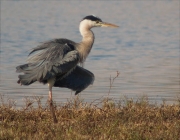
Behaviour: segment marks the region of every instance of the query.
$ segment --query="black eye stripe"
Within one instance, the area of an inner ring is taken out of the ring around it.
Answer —
[[[84,16],[83,20],[87,19],[88,20],[95,21],[98,22],[96,21],[101,22],[103,21],[99,18],[92,15],[90,15],[85,17]]]

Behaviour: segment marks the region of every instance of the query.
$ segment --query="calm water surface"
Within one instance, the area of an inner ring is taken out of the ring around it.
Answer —
[[[38,83],[28,86],[20,86],[16,83],[18,74],[14,71],[16,66],[25,63],[28,54],[30,50],[41,42],[55,38],[67,38],[77,42],[81,42],[81,38],[78,27],[80,21],[85,15],[94,14],[98,16],[103,20],[109,22],[119,25],[121,27],[116,29],[108,28],[93,28],[96,39],[92,50],[84,66],[87,69],[91,71],[95,74],[95,83],[79,95],[87,101],[92,101],[103,96],[107,98],[108,94],[110,81],[108,78],[116,76],[116,71],[120,72],[119,77],[115,79],[113,86],[109,95],[113,99],[117,100],[126,96],[130,98],[137,98],[144,95],[148,96],[151,101],[156,102],[160,102],[164,99],[171,103],[175,102],[176,97],[180,96],[180,92],[179,51],[179,27],[180,23],[179,18],[179,1],[119,1],[108,2],[106,1],[89,2],[75,1],[76,2],[54,1],[51,2],[47,1],[1,1],[1,39],[0,62],[0,92],[17,101],[17,105],[23,104],[23,97],[30,96],[39,95],[44,97],[45,102],[48,95],[48,89],[47,85],[42,85]],[[66,102],[68,98],[74,96],[69,89],[54,88],[53,98],[58,102]]]

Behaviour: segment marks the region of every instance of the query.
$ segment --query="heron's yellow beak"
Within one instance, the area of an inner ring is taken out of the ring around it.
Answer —
[[[115,28],[120,27],[114,24],[103,22],[101,24],[102,27],[113,27]]]

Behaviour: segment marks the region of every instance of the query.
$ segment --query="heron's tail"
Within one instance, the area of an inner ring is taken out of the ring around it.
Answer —
[[[37,82],[36,73],[34,71],[33,72],[29,66],[29,64],[25,64],[23,65],[17,66],[16,68],[16,72],[23,72],[24,74],[25,75],[20,75],[18,76],[19,80],[17,82],[18,84],[25,85],[29,85],[35,82],[36,80]]]

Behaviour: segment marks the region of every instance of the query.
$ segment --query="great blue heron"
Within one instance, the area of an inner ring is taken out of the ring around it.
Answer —
[[[82,67],[78,66],[78,64],[83,64],[85,60],[90,52],[94,41],[94,34],[90,29],[94,27],[119,27],[113,24],[104,22],[99,18],[93,15],[88,16],[84,17],[80,23],[79,29],[81,34],[83,38],[80,43],[76,43],[73,41],[64,38],[51,40],[44,43],[36,47],[30,52],[30,56],[27,61],[27,64],[21,65],[16,67],[18,73],[23,71],[24,75],[19,75],[19,79],[17,82],[22,85],[29,85],[37,81],[38,81],[44,84],[48,83],[49,89],[49,101],[52,102],[52,86],[59,87],[65,87],[75,91],[75,95],[76,95],[83,90],[93,83],[94,79],[94,74],[87,70]]]

